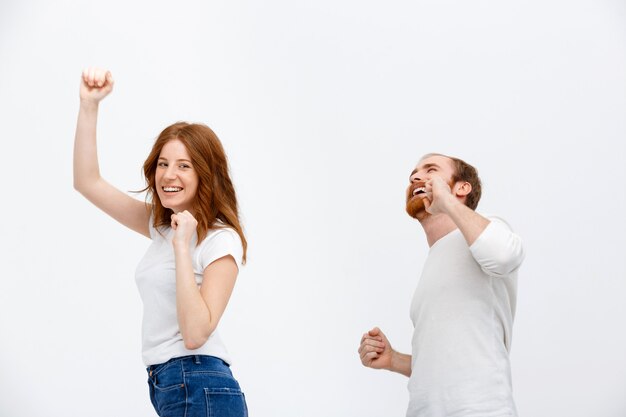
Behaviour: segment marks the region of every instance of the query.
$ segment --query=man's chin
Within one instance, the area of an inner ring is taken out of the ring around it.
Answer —
[[[426,212],[424,203],[422,198],[412,198],[406,205],[406,211],[409,216],[413,218],[418,219]]]

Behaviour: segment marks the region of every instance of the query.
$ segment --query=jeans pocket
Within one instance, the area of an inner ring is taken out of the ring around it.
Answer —
[[[161,416],[165,415],[172,416],[184,416],[186,408],[187,395],[182,367],[180,361],[164,364],[164,365],[155,369],[150,375],[149,382],[151,389],[151,400],[157,414]]]
[[[221,388],[204,388],[207,404],[208,417],[247,417],[248,415],[246,402],[243,394],[239,388],[232,388],[225,387]]]
[[[181,384],[168,387],[164,389],[159,389],[155,386],[153,405],[156,411],[159,416],[182,416],[186,415],[187,403],[187,395],[185,387]]]
[[[161,367],[157,368],[150,376],[153,385],[157,391],[166,391],[178,388],[184,388],[184,375],[182,365],[180,361],[175,361],[170,363],[165,364]]]

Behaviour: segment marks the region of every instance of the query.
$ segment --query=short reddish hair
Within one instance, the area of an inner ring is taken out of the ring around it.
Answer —
[[[452,178],[453,182],[462,181],[468,182],[472,188],[471,192],[466,196],[465,205],[474,210],[475,210],[480,200],[482,192],[482,185],[476,168],[462,160],[458,158],[438,153],[431,153],[423,156],[421,160],[431,156],[442,156],[452,160],[455,170]]]

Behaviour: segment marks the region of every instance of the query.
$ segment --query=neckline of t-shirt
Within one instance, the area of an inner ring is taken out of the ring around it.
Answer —
[[[439,243],[455,233],[460,231],[460,229],[458,227],[450,231],[440,238],[429,248],[429,252],[433,250]]]

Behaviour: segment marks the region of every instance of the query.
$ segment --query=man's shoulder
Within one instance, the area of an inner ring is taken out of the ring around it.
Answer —
[[[503,217],[489,213],[477,213],[484,217],[490,221],[495,223],[500,224],[511,230],[512,230],[512,228],[508,221],[503,218]]]

